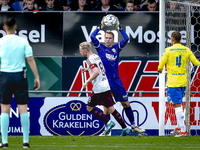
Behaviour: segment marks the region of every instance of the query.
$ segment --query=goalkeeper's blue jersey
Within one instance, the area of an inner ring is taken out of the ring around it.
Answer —
[[[128,42],[129,38],[123,29],[120,30],[121,33],[124,39],[118,43],[114,45],[111,47],[107,47],[99,42],[97,38],[95,37],[98,33],[99,31],[98,27],[91,35],[91,39],[93,44],[96,49],[98,54],[102,61],[105,68],[107,77],[110,78],[115,78],[117,77],[119,72],[118,70],[119,58],[119,54],[122,49],[126,44]]]

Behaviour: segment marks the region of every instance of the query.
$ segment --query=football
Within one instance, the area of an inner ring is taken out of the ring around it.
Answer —
[[[104,24],[108,27],[114,26],[116,23],[116,19],[114,15],[110,14],[109,14],[105,16],[104,20]]]

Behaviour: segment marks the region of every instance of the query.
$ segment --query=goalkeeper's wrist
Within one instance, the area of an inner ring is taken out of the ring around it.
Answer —
[[[99,27],[101,31],[101,25],[100,23],[97,27],[98,29]]]
[[[119,30],[123,29],[122,28],[119,24],[118,29]]]

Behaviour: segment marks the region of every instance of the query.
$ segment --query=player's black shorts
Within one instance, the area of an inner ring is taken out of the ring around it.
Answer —
[[[11,104],[11,102],[13,94],[14,94],[16,104],[28,104],[30,102],[28,94],[28,83],[27,78],[24,78],[23,73],[24,72],[11,73],[1,72],[0,77],[0,103],[5,104]]]
[[[102,93],[94,93],[93,91],[89,97],[88,102],[88,106],[95,107],[97,105],[103,105],[107,108],[108,108],[114,105],[115,103],[112,97],[111,91],[110,90]]]

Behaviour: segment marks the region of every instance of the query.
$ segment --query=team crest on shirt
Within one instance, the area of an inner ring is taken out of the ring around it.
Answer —
[[[115,54],[116,52],[116,51],[114,47],[112,50]]]

